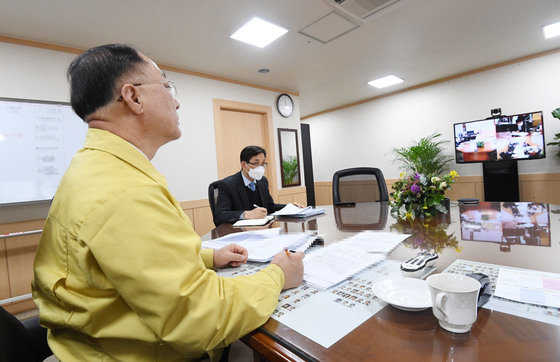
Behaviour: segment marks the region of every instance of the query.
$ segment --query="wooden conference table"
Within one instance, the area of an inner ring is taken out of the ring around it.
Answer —
[[[328,361],[395,360],[435,361],[444,360],[470,361],[503,360],[560,360],[560,327],[483,308],[479,309],[477,320],[470,333],[456,334],[445,331],[438,324],[430,309],[419,312],[405,312],[389,305],[327,349],[271,318],[262,326],[242,339],[265,360],[311,360]],[[390,214],[387,203],[365,203],[350,207],[321,206],[326,210],[326,214],[310,220],[279,219],[267,227],[280,227],[288,233],[315,230],[323,236],[325,245],[336,242],[362,230],[380,230],[412,233],[410,237],[389,255],[387,259],[404,260],[430,246],[440,253],[435,273],[440,272],[458,259],[551,272],[560,273],[560,213],[560,206],[537,203],[483,203],[469,207],[452,202],[449,214],[425,224],[414,225],[407,222],[399,222]],[[240,230],[224,224],[205,235],[203,241]]]

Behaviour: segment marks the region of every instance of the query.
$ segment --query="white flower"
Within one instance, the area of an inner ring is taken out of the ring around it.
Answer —
[[[435,183],[440,181],[440,178],[438,177],[432,177],[431,180],[432,183]]]
[[[442,189],[446,187],[447,187],[447,183],[446,182],[442,182],[440,185],[440,189]]]

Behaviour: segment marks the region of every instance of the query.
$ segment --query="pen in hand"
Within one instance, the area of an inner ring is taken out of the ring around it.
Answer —
[[[284,250],[287,256],[288,255],[289,257],[290,253],[295,253],[297,252],[293,250],[289,250],[286,248],[284,248]]]

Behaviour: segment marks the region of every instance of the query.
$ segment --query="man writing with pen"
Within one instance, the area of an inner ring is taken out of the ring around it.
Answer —
[[[223,223],[233,223],[239,220],[246,219],[257,219],[266,217],[267,215],[283,208],[285,204],[276,204],[272,198],[268,189],[268,181],[264,175],[267,166],[266,157],[266,150],[258,146],[247,146],[242,150],[240,155],[241,171],[220,181],[218,189],[218,197],[214,219],[215,226],[217,226]],[[299,204],[294,202],[294,206],[303,207]]]

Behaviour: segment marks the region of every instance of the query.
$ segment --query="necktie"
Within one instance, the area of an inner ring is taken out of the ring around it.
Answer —
[[[256,187],[254,180],[253,182],[252,182],[247,186],[249,187],[251,191],[255,191]]]

